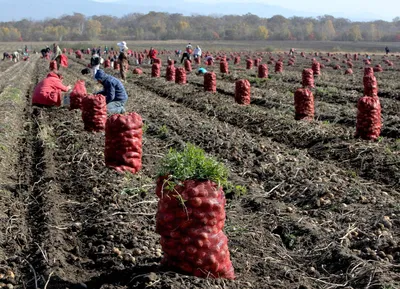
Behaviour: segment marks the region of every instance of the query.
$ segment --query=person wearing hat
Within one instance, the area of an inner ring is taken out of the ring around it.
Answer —
[[[103,90],[96,93],[97,94],[101,94],[105,96],[107,105],[107,112],[110,114],[125,113],[125,105],[127,101],[128,97],[127,93],[121,81],[113,76],[107,74],[102,70],[98,70],[94,78],[103,86]]]
[[[125,41],[123,41],[119,43],[116,44],[119,46],[120,50],[120,52],[123,52],[128,50],[128,48]]]

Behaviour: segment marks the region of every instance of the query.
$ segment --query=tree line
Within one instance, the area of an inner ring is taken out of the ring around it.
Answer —
[[[148,14],[132,13],[120,18],[111,16],[97,15],[88,17],[79,13],[38,21],[23,19],[19,21],[0,22],[0,41],[76,41],[99,40],[171,40],[175,39],[202,40],[275,40],[358,41],[400,41],[400,18],[396,17],[392,22],[380,20],[368,22],[353,22],[348,19],[335,17],[328,15],[317,17],[294,17],[286,18],[280,15],[276,15],[270,18],[262,18],[252,14],[240,15],[209,16],[199,15],[185,16],[181,14],[175,14],[156,12],[149,12]]]

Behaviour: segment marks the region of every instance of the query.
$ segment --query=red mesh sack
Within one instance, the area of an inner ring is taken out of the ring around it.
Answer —
[[[138,63],[140,66],[143,62],[143,57],[140,55],[138,58]]]
[[[133,74],[137,74],[138,75],[143,74],[143,72],[140,68],[137,68],[133,69]]]
[[[363,96],[359,99],[357,105],[358,113],[357,111],[356,137],[360,137],[366,140],[375,140],[379,137],[382,125],[381,120],[381,107],[380,102],[378,97]]]
[[[60,65],[64,67],[68,67],[68,57],[64,54],[62,54],[61,57]]]
[[[228,247],[228,240],[222,230],[224,226],[226,216],[225,211],[226,200],[222,188],[217,186],[213,181],[207,181],[187,180],[172,190],[167,190],[164,182],[166,178],[159,178],[157,182],[156,193],[159,198],[156,220],[156,232],[162,236],[160,241],[164,254],[162,264],[174,268],[179,269],[188,274],[205,278],[216,278],[235,279],[234,270],[231,262]],[[183,205],[181,199],[185,200]]]
[[[57,62],[54,60],[50,62],[49,67],[50,71],[53,71],[58,69]]]
[[[253,61],[250,59],[246,59],[246,69],[252,69],[253,65]]]
[[[111,65],[111,61],[108,59],[104,61],[104,68],[109,68]]]
[[[82,117],[84,124],[84,129],[87,131],[101,131],[105,129],[105,125],[107,118],[107,109],[105,96],[99,94],[97,95],[88,95],[82,99]]]
[[[345,62],[347,63],[347,67],[351,69],[353,68],[353,63],[350,61]]]
[[[185,68],[181,67],[177,68],[176,67],[175,74],[175,83],[180,84],[186,84],[186,72]]]
[[[78,51],[75,51],[76,58],[78,59],[82,59],[82,52],[80,50],[76,50]]]
[[[247,79],[243,79],[241,80],[237,80],[235,84],[235,100],[238,104],[249,105],[250,103],[250,87],[251,87],[250,83]]]
[[[378,65],[376,65],[373,69],[374,72],[383,72],[383,69],[379,63]]]
[[[314,98],[312,93],[309,89],[305,88],[301,88],[297,89],[294,95],[295,115],[295,119],[298,120],[313,120],[314,116]]]
[[[160,65],[156,63],[153,63],[151,71],[151,76],[154,77],[160,77]]]
[[[350,68],[346,69],[346,70],[344,74],[347,75],[352,75],[353,74],[353,70]]]
[[[135,174],[142,168],[142,119],[140,115],[136,113],[130,113],[126,115],[118,114],[111,115],[107,120],[105,128],[105,162],[106,166],[113,168],[119,172],[127,171]]]
[[[258,66],[258,78],[268,78],[268,66],[266,64],[262,64]]]
[[[378,87],[376,78],[374,75],[374,71],[372,67],[367,67],[365,68],[364,69],[364,75],[363,79],[364,91],[364,95],[367,96],[373,97],[377,96],[378,92]]]
[[[305,54],[306,53],[302,52],[300,53],[301,57],[305,57]]]
[[[167,61],[168,65],[174,65],[174,60],[172,59],[168,59],[168,63]]]
[[[236,56],[234,59],[234,65],[239,65],[241,60],[240,56]]]
[[[260,63],[261,60],[259,58],[255,58],[257,59],[254,59],[254,65],[257,69],[259,67]]]
[[[280,61],[279,61],[275,63],[275,73],[282,73],[283,71],[283,63]]]
[[[302,76],[302,84],[304,88],[310,87],[313,88],[314,86],[314,79],[313,70],[311,69],[303,69]]]
[[[216,74],[213,72],[206,72],[204,76],[204,90],[208,92],[216,92]]]
[[[200,64],[201,62],[201,57],[197,57],[195,58],[194,59],[194,60],[196,64]]]
[[[227,74],[229,73],[228,66],[228,62],[224,61],[221,61],[220,64],[220,72],[223,73]]]
[[[288,62],[288,66],[294,66],[294,62],[295,63],[291,58]]]
[[[341,68],[341,66],[337,64],[333,66],[333,69],[336,70],[340,70]]]
[[[213,59],[209,58],[208,57],[206,64],[210,66],[213,65],[214,61],[213,63]]]
[[[191,72],[192,70],[192,68],[191,61],[187,59],[184,61],[184,65],[186,72]]]
[[[176,69],[174,65],[168,65],[166,69],[166,80],[169,81],[175,81]]]
[[[77,80],[75,84],[71,93],[70,94],[70,110],[77,109],[81,109],[82,107],[82,102],[83,98],[87,95],[87,93],[84,80]]]
[[[162,64],[161,59],[157,58],[156,58],[154,59],[153,60],[153,64],[156,63],[154,64],[159,64],[161,68]]]
[[[315,61],[312,64],[312,68],[314,76],[315,75],[320,75],[321,73],[320,68],[321,70],[321,66],[319,62]]]

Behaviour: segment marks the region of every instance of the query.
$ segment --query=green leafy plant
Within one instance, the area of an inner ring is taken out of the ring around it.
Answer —
[[[158,174],[159,177],[164,176],[168,177],[165,182],[165,189],[172,190],[177,185],[181,185],[183,181],[192,179],[193,180],[209,180],[213,181],[224,188],[228,194],[237,196],[245,194],[247,191],[245,187],[237,185],[237,187],[228,181],[228,170],[224,165],[213,158],[206,155],[204,151],[192,144],[187,143],[183,151],[179,152],[176,150],[171,148],[168,154],[162,159]]]

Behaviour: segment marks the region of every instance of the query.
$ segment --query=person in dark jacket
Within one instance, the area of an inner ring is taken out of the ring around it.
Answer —
[[[128,96],[122,82],[118,79],[112,76],[107,74],[102,70],[98,70],[95,76],[96,80],[103,85],[103,90],[96,93],[101,94],[106,97],[107,108],[107,112],[111,114],[121,113],[125,113],[125,105],[127,101]]]
[[[386,55],[388,55],[390,51],[388,47],[386,45],[385,49]]]

